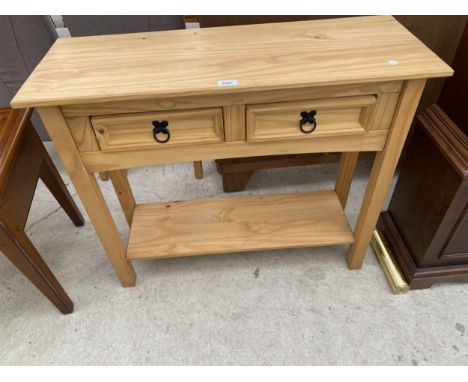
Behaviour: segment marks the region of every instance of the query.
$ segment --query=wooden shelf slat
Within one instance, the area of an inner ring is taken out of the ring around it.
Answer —
[[[135,209],[127,253],[128,260],[171,257],[285,248],[348,244],[355,240],[335,191],[320,191],[315,192],[246,196],[211,200],[196,200],[137,205]]]

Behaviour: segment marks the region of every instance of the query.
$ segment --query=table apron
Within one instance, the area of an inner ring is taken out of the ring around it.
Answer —
[[[227,142],[216,144],[194,145],[174,147],[162,147],[130,150],[82,152],[81,158],[85,167],[90,173],[172,163],[256,156],[289,154],[335,152],[380,151],[384,148],[388,133],[384,130],[376,130],[363,135],[336,136],[313,139],[265,142],[249,142],[245,141]]]

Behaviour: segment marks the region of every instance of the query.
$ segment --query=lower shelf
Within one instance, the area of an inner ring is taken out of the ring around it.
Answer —
[[[128,260],[160,258],[271,249],[346,244],[354,242],[354,237],[335,191],[315,192],[248,196],[219,199],[197,200],[137,205],[135,209],[127,253]]]

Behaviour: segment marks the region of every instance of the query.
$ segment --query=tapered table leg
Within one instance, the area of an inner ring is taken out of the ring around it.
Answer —
[[[129,226],[131,226],[133,218],[134,211],[136,204],[133,193],[130,186],[128,179],[126,170],[118,170],[114,171],[109,171],[108,173],[111,180],[114,188]]]
[[[74,201],[56,168],[52,160],[31,125],[30,130],[36,134],[37,142],[41,145],[44,152],[43,162],[41,167],[39,176],[61,206],[76,226],[84,226],[84,219]]]
[[[352,180],[355,170],[357,162],[359,156],[359,152],[343,152],[341,155],[335,189],[341,204],[344,210],[346,205]]]
[[[73,303],[40,255],[23,230],[12,230],[0,220],[0,246],[4,254],[60,311],[65,314],[73,313]]]
[[[350,269],[358,269],[362,267],[363,260],[368,248],[372,234],[374,230],[396,167],[402,149],[409,130],[421,96],[425,83],[424,79],[407,81],[402,90],[385,148],[376,155],[354,232],[355,237],[355,241],[350,248],[347,257],[347,264]]]
[[[203,177],[203,168],[202,161],[195,161],[194,163],[193,161],[194,173],[195,178],[200,179],[204,178]]]
[[[95,176],[87,171],[82,162],[80,154],[72,137],[61,111],[59,107],[45,107],[38,109],[41,118],[65,166],[95,229],[110,261],[121,283],[125,287],[135,286],[136,280],[136,275],[132,265],[126,258],[126,249],[117,229],[115,223],[96,180]]]

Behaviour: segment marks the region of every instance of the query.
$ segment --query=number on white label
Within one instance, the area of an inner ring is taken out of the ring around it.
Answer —
[[[222,87],[237,86],[238,82],[237,80],[219,80],[218,82],[217,80],[218,86],[218,87]]]

